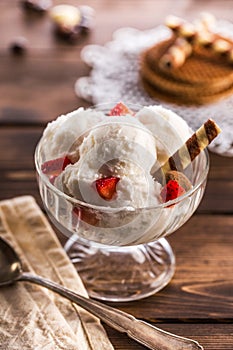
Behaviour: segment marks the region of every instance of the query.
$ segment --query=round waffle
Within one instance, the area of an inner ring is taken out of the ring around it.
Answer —
[[[219,57],[215,57],[206,50],[196,50],[189,56],[181,67],[169,69],[161,66],[159,63],[161,58],[166,52],[170,46],[174,43],[175,38],[174,37],[161,42],[150,48],[142,54],[141,61],[141,66],[140,73],[145,90],[153,97],[161,98],[171,102],[190,104],[203,104],[211,102],[229,95],[233,93],[233,71],[232,66]]]

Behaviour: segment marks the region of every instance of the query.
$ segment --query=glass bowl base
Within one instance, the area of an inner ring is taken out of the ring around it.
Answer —
[[[87,290],[90,297],[100,300],[114,302],[120,302],[138,300],[149,296],[157,292],[167,285],[173,276],[175,269],[175,258],[172,250],[166,239],[162,238],[155,242],[143,245],[124,247],[100,247],[86,241],[76,240],[71,236],[64,248],[75,266]]]

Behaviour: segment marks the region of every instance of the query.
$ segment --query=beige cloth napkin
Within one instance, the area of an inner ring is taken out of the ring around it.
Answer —
[[[112,350],[113,348],[99,320],[84,310],[45,288],[26,282],[19,282],[14,285],[0,288],[0,350],[7,350],[78,350]],[[25,271],[30,271],[53,280],[83,295],[88,295],[79,277],[48,222],[33,198],[29,196],[24,196],[0,202],[0,236],[8,240],[19,254]]]

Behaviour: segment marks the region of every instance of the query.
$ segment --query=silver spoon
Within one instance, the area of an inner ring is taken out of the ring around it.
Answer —
[[[153,350],[204,350],[197,342],[187,338],[177,336],[168,332],[159,329],[143,321],[136,319],[131,315],[103,304],[94,300],[89,299],[77,294],[66,288],[56,283],[37,275],[33,275],[29,273],[23,272],[21,262],[18,256],[12,247],[5,240],[0,237],[0,286],[9,285],[17,281],[22,281],[31,282],[47,288],[59,294],[80,306],[99,318],[101,320],[111,327],[123,333],[125,333],[131,338]]]

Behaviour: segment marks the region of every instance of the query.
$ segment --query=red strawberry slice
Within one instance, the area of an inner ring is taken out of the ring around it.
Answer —
[[[98,193],[103,199],[107,200],[111,200],[114,196],[116,193],[116,186],[120,178],[112,176],[110,176],[108,177],[99,179],[95,181],[95,185]]]
[[[134,112],[127,107],[124,103],[120,102],[116,104],[116,106],[111,109],[109,113],[110,116],[120,116],[128,114],[133,115],[134,115]]]
[[[175,199],[180,196],[184,194],[186,192],[184,188],[181,186],[180,186],[178,182],[174,180],[169,180],[167,184],[163,187],[160,194],[163,202],[166,202]]]
[[[68,157],[66,156],[64,157],[58,158],[47,161],[42,164],[41,169],[44,174],[49,175],[57,176],[65,169],[67,165],[72,164],[72,163]]]
[[[97,226],[99,221],[99,219],[96,211],[92,209],[81,207],[74,207],[73,210],[73,225],[77,225],[79,221],[80,220],[87,223],[92,226]]]

